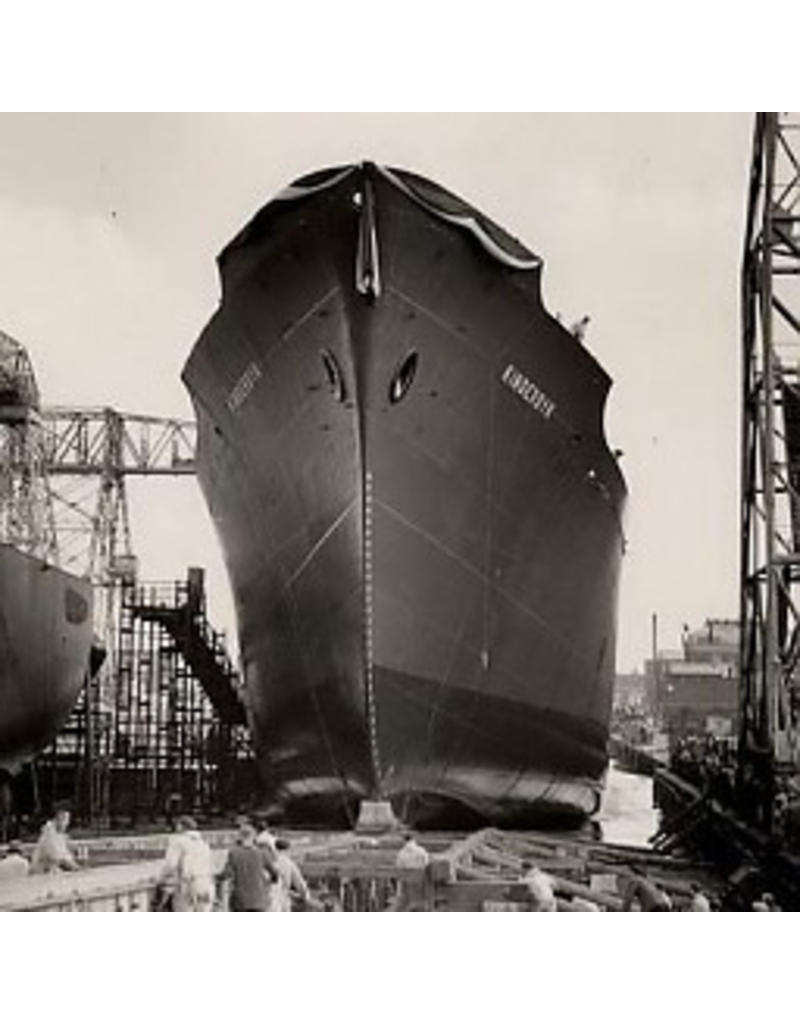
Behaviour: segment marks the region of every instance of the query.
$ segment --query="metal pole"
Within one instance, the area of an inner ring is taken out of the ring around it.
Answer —
[[[773,346],[772,317],[772,255],[773,235],[772,214],[777,114],[770,113],[765,116],[765,174],[760,272],[761,278],[761,323],[764,385],[761,399],[764,403],[764,416],[762,436],[762,467],[764,478],[766,589],[763,712],[763,721],[768,756],[774,759],[777,716],[778,678],[777,571],[775,563],[775,485],[774,474],[775,460],[774,407],[776,388],[776,370]]]
[[[658,639],[658,620],[657,613],[653,611],[651,622],[652,667],[653,675],[653,702],[654,710],[660,709],[659,678]]]

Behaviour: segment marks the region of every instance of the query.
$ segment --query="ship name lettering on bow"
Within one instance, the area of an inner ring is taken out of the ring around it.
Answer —
[[[251,362],[247,367],[231,390],[226,400],[226,404],[230,412],[237,412],[241,407],[252,391],[256,383],[262,376],[262,373],[256,362]]]
[[[508,364],[501,377],[503,383],[536,411],[540,413],[545,419],[550,419],[556,407],[555,403],[529,378],[512,364]]]

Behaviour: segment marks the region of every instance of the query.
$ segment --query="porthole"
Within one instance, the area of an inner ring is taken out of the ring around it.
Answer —
[[[416,373],[418,362],[418,355],[416,351],[411,351],[404,359],[395,372],[390,383],[389,393],[390,403],[395,404],[404,398],[412,384]]]
[[[66,618],[69,623],[78,625],[84,623],[88,617],[89,613],[89,606],[85,598],[70,587],[67,586],[65,596],[65,612]]]
[[[328,385],[334,397],[340,402],[344,402],[346,398],[346,390],[343,376],[340,367],[336,358],[329,350],[325,349],[321,351],[321,356],[326,374]]]

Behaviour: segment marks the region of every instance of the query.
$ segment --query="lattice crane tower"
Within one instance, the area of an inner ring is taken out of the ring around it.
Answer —
[[[126,477],[190,475],[194,473],[195,426],[193,422],[125,413],[109,408],[44,407],[42,411],[44,434],[44,460],[49,482],[50,499],[54,508],[60,558],[64,568],[87,575],[99,586],[135,573],[126,485]]]
[[[32,365],[24,347],[5,333],[0,332],[0,542],[9,544],[30,555],[53,562],[58,560],[57,539],[47,484],[44,449],[44,433],[40,413],[39,393]]]
[[[190,421],[123,413],[110,408],[42,407],[31,361],[24,346],[0,331],[0,540],[93,582],[96,588],[95,626],[111,651],[120,584],[136,577],[136,560],[133,553],[126,481],[129,476],[171,476],[194,474],[195,425]]]
[[[741,616],[740,783],[758,820],[768,828],[772,823],[776,796],[787,776],[796,779],[800,765],[800,114],[759,113],[755,121],[741,282],[743,382],[741,469]]]

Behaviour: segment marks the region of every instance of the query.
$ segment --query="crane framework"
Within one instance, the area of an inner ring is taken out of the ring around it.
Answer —
[[[111,691],[116,670],[112,656],[117,647],[114,626],[119,619],[123,585],[135,582],[136,573],[126,481],[128,477],[177,476],[194,474],[195,426],[192,421],[125,413],[109,408],[43,407],[27,411],[25,416],[7,417],[0,425],[0,462],[3,471],[0,492],[0,539],[92,581],[95,588],[95,630],[104,641],[108,656],[102,674],[101,689]]]
[[[800,114],[759,113],[755,121],[741,282],[743,385],[741,452],[741,607],[740,782],[743,791],[751,793],[751,809],[766,826],[771,825],[774,801],[783,777],[796,776],[800,767]]]
[[[3,484],[0,494],[0,533],[3,539],[101,586],[131,572],[134,562],[126,482],[127,477],[194,475],[195,424],[191,421],[124,413],[110,408],[43,407],[19,422],[0,424],[0,456]]]
[[[130,575],[135,564],[132,546],[126,479],[132,476],[176,476],[194,474],[195,425],[190,421],[125,413],[109,408],[46,407],[42,410],[43,432],[43,462],[48,478],[48,489],[57,536],[55,544],[62,567],[89,576],[96,585],[107,585],[120,576]]]

